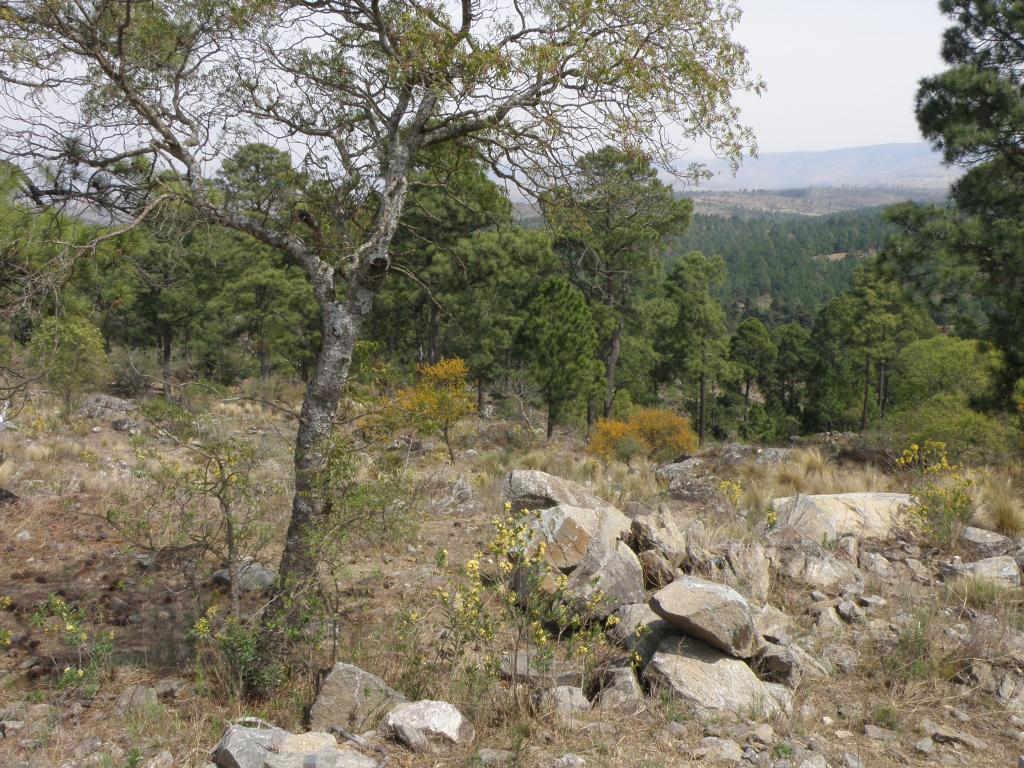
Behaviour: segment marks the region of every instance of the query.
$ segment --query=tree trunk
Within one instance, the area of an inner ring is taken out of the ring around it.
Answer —
[[[702,372],[699,378],[699,402],[698,431],[699,445],[703,446],[705,439],[706,409],[706,374]]]
[[[546,439],[550,440],[553,435],[555,420],[555,410],[553,404],[548,402],[546,433]]]
[[[592,400],[587,400],[586,419],[586,430],[587,438],[589,438],[593,426],[596,420],[596,406]]]
[[[623,331],[623,325],[621,320],[612,335],[608,357],[606,361],[606,389],[603,407],[603,417],[607,419],[611,415],[615,394],[615,374],[621,351],[621,338]]]
[[[160,363],[162,382],[162,393],[165,399],[170,400],[172,397],[172,391],[170,377],[170,364],[172,356],[172,333],[169,324],[165,321],[161,321],[160,326],[160,339],[161,343],[160,356]]]
[[[440,323],[440,306],[431,301],[430,307],[428,360],[431,365],[438,363],[440,359],[439,343]]]
[[[752,383],[752,379],[748,379],[745,381],[744,400],[743,422],[745,425],[748,419],[750,399],[750,395]]]
[[[258,343],[258,354],[260,373],[260,378],[265,379],[269,377],[270,371],[268,350],[265,341],[261,338]]]
[[[870,371],[871,356],[866,354],[865,358],[863,394],[863,403],[860,428],[861,433],[866,429],[868,418],[871,370]]]
[[[477,412],[479,416],[483,417],[485,404],[484,387],[484,380],[481,378],[477,378]]]

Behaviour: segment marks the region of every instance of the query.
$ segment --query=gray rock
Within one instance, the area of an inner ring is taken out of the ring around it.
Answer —
[[[299,752],[272,754],[268,756],[263,764],[263,768],[308,768],[313,765],[317,768],[379,768],[378,761],[350,748],[342,747],[314,753],[305,753]]]
[[[698,746],[693,752],[693,756],[699,759],[713,764],[720,763],[740,763],[743,759],[743,750],[741,746],[732,740],[710,736],[702,739]]]
[[[114,707],[115,712],[122,714],[137,712],[158,704],[158,698],[157,691],[151,686],[135,685],[123,690],[116,701]]]
[[[537,686],[555,687],[562,686],[582,686],[583,670],[556,659],[549,659],[523,649],[515,653],[508,652],[503,655],[500,666],[501,677],[506,680],[531,684]]]
[[[431,746],[425,734],[420,729],[401,723],[393,728],[392,735],[395,741],[405,746],[414,752],[421,753],[430,751]]]
[[[275,571],[251,559],[247,559],[239,565],[239,589],[243,592],[260,592],[269,589],[277,579],[277,575]],[[211,578],[214,583],[225,587],[230,585],[230,569],[224,568],[213,573]]]
[[[725,559],[728,566],[726,577],[728,582],[735,587],[750,600],[760,605],[767,601],[770,590],[770,562],[763,547],[757,543],[740,544],[733,542],[725,550]]]
[[[652,549],[641,551],[638,555],[644,578],[645,586],[650,589],[659,589],[672,582],[676,576],[677,570],[673,568],[661,550]]]
[[[677,479],[692,476],[697,473],[704,464],[704,460],[699,457],[690,457],[681,461],[662,465],[655,472],[656,478],[664,482],[670,482]]]
[[[805,677],[822,678],[828,676],[828,670],[808,653],[796,645],[783,646],[769,643],[758,655],[754,667],[763,678],[795,689]]]
[[[989,581],[1009,587],[1017,587],[1021,585],[1021,571],[1013,557],[1007,556],[999,556],[964,564],[955,561],[942,566],[940,573],[941,578],[945,581],[953,581],[963,578],[979,579]]]
[[[394,690],[378,677],[350,664],[339,662],[334,665],[321,681],[316,697],[310,710],[310,725],[316,731],[328,731],[333,725],[352,732],[360,732],[372,728],[394,707],[407,701],[400,693]]]
[[[710,508],[717,509],[724,507],[724,500],[719,489],[719,479],[711,475],[682,475],[672,479],[669,484],[668,493],[671,498],[688,503]]]
[[[641,667],[646,665],[665,637],[676,634],[674,629],[668,622],[653,611],[647,604],[639,603],[621,606],[613,615],[616,622],[607,632],[609,640],[632,652],[636,652],[641,662]]]
[[[859,560],[861,567],[869,574],[879,576],[883,578],[887,577],[892,573],[892,568],[889,560],[881,554],[871,552],[862,554]]]
[[[974,557],[981,558],[989,558],[1007,554],[1013,546],[1012,540],[1005,536],[991,531],[975,527],[968,526],[961,532],[958,541],[963,548]]]
[[[486,748],[477,751],[474,757],[476,763],[485,768],[492,768],[496,766],[506,766],[512,763],[516,758],[516,753],[509,750],[494,749]]]
[[[770,605],[764,605],[754,616],[755,625],[760,634],[769,642],[785,645],[789,643],[791,634],[794,626],[793,619],[782,611]]]
[[[855,754],[848,752],[844,752],[843,757],[843,768],[866,768],[865,763]]]
[[[824,540],[833,541],[844,535],[883,539],[889,537],[894,527],[902,521],[905,513],[915,505],[914,497],[906,494],[882,493],[847,493],[826,495],[802,495],[775,499],[770,503],[777,516],[779,526],[795,528],[812,541],[820,543]]]
[[[551,768],[586,768],[586,761],[581,757],[575,754],[569,753],[558,758],[551,763]]]
[[[475,731],[471,723],[451,703],[429,700],[397,704],[384,718],[384,730],[389,733],[393,733],[400,727],[407,727],[421,731],[428,739],[436,743],[452,745],[468,745],[475,739]]]
[[[881,727],[871,724],[864,725],[864,734],[871,740],[880,742],[893,743],[899,741],[899,736],[896,732],[886,728]]]
[[[655,550],[661,553],[672,569],[678,568],[687,556],[687,537],[669,513],[659,512],[640,515],[634,518],[631,524],[630,542],[636,551]]]
[[[861,574],[855,567],[824,550],[818,544],[804,540],[785,531],[772,533],[772,539],[776,543],[772,563],[778,573],[806,586],[835,594],[844,587],[862,581]]]
[[[935,742],[964,745],[982,751],[986,746],[985,742],[971,735],[936,723],[926,717],[920,724],[920,729]]]
[[[914,746],[916,751],[923,754],[929,755],[933,753],[935,749],[935,745],[931,738],[927,736],[915,742]]]
[[[131,401],[105,394],[95,394],[86,398],[79,409],[79,414],[86,418],[92,418],[111,419],[136,413],[137,405]]]
[[[645,676],[652,689],[664,692],[683,701],[701,717],[711,717],[728,714],[749,716],[753,714],[773,715],[782,711],[773,691],[757,677],[745,663],[698,640],[690,638],[665,638],[645,670]]]
[[[536,546],[542,541],[545,545],[545,557],[549,565],[566,572],[577,567],[591,550],[606,552],[613,549],[618,541],[628,535],[630,528],[630,521],[624,514],[606,505],[598,509],[561,504],[557,504],[539,512],[537,517],[528,518],[528,523],[536,533],[532,546]]]
[[[591,704],[581,688],[574,686],[560,686],[549,690],[540,692],[536,698],[536,708],[543,715],[552,714],[563,720],[572,720],[576,715],[591,710]]]
[[[634,708],[638,702],[644,701],[644,692],[632,668],[628,666],[614,666],[604,673],[600,694],[597,700],[598,707],[602,710],[611,710],[627,708]]]
[[[845,600],[836,605],[836,611],[841,618],[849,623],[861,623],[865,620],[864,612],[853,600]]]
[[[289,734],[282,729],[274,727],[251,728],[240,725],[230,725],[215,749],[215,763],[218,768],[263,768],[266,759]]]
[[[591,550],[577,568],[570,575],[566,589],[571,598],[575,611],[590,618],[602,618],[608,616],[623,605],[641,602],[645,596],[643,571],[638,558],[624,542],[618,542],[614,549],[604,552]]]
[[[163,750],[147,760],[142,764],[142,768],[173,768],[174,764],[174,758],[171,752],[167,750]]]
[[[759,649],[763,642],[755,626],[751,607],[740,594],[728,586],[685,575],[656,593],[651,600],[651,608],[672,625],[684,633],[704,641],[716,648],[741,658],[750,658]]]
[[[512,512],[533,511],[541,511],[561,504],[607,513],[613,516],[622,514],[617,508],[573,482],[536,470],[513,470],[506,478],[503,485],[503,493],[505,500],[512,504]],[[629,523],[627,519],[625,529],[629,531]]]
[[[99,750],[103,743],[100,737],[92,736],[82,739],[76,746],[74,752],[74,758],[81,760],[85,758]]]

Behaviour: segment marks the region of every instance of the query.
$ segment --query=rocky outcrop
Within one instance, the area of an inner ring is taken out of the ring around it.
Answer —
[[[771,506],[777,517],[777,526],[794,528],[814,542],[833,541],[844,534],[867,538],[887,538],[901,521],[906,512],[916,504],[913,497],[906,494],[884,493],[846,493],[827,495],[803,495],[774,499]]]
[[[1013,548],[1013,541],[1007,537],[989,530],[968,526],[959,535],[958,542],[963,549],[973,557],[980,558],[996,557],[1007,554]]]
[[[614,549],[603,551],[599,549],[591,550],[570,576],[566,587],[576,611],[591,618],[604,618],[624,605],[641,602],[644,597],[644,578],[640,560],[625,543],[618,542]]]
[[[1021,583],[1021,571],[1014,558],[1010,556],[999,556],[964,564],[957,559],[951,563],[943,565],[940,572],[941,578],[945,581],[954,581],[958,579],[975,579],[987,581],[1009,587],[1019,587]]]
[[[638,603],[621,606],[613,615],[614,620],[607,633],[609,640],[630,652],[635,652],[641,661],[641,666],[646,665],[664,638],[676,634],[672,625],[652,610],[647,603]]]
[[[651,600],[651,608],[670,624],[685,634],[699,639],[720,650],[740,658],[750,658],[764,644],[756,628],[751,607],[740,594],[728,586],[685,575],[656,593]]]
[[[407,701],[400,693],[394,690],[378,677],[350,664],[338,662],[323,678],[310,711],[310,725],[315,730],[327,731],[334,725],[353,732],[361,732],[373,727],[394,707]]]
[[[572,507],[588,509],[611,515],[622,515],[618,509],[588,491],[576,483],[536,470],[513,470],[505,479],[503,487],[504,498],[511,504],[513,513],[528,511],[539,511],[563,504]],[[627,519],[625,527],[628,531],[629,524]]]
[[[747,716],[769,716],[781,713],[787,708],[786,694],[774,689],[760,680],[746,663],[693,638],[676,637],[663,640],[645,671],[645,677],[654,691],[666,693],[682,701],[701,717],[712,717],[724,714]]]
[[[617,542],[628,535],[631,525],[629,519],[616,509],[607,507],[595,508],[558,504],[538,512],[538,517],[530,523],[537,535],[534,544],[544,541],[546,559],[550,565],[564,571],[569,571],[577,567],[592,549],[604,552],[614,548]]]
[[[304,768],[309,765],[323,766],[327,768],[377,768],[378,764],[376,760],[349,747],[339,746],[332,734],[321,732],[295,734],[261,723],[256,728],[237,724],[229,726],[214,751],[214,757],[216,768]]]

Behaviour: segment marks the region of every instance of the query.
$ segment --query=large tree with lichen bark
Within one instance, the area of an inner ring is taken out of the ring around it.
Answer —
[[[750,74],[743,47],[730,37],[740,14],[734,0],[255,0],[12,0],[0,3],[0,80],[3,84],[0,156],[22,169],[25,195],[39,207],[63,204],[109,212],[120,229],[162,206],[187,205],[198,217],[241,231],[286,254],[307,273],[322,316],[322,331],[316,366],[305,394],[295,448],[295,494],[281,568],[284,579],[305,576],[316,564],[307,532],[329,508],[318,489],[359,329],[390,267],[389,249],[409,190],[410,171],[429,147],[464,144],[486,159],[495,175],[529,189],[553,185],[575,155],[607,144],[638,147],[666,167],[676,159],[676,147],[706,136],[718,153],[737,161],[753,141],[731,101],[735,91],[762,88]],[[284,184],[268,183],[266,200],[229,195],[208,180],[234,149],[256,140],[287,150],[297,173]]]

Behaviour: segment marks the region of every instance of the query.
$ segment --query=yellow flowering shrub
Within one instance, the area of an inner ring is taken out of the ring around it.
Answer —
[[[974,511],[970,491],[973,481],[965,474],[962,466],[950,463],[945,443],[937,441],[926,441],[922,444],[914,443],[907,448],[896,462],[897,467],[914,477],[912,492],[918,503],[908,512],[908,521],[913,529],[941,544],[946,544],[954,537],[958,530],[969,522]]]
[[[74,664],[65,664],[56,682],[61,690],[72,689],[87,698],[94,698],[99,691],[114,649],[112,633],[101,633],[92,637],[86,630],[86,615],[81,608],[69,604],[58,595],[52,595],[32,614],[32,624],[46,634],[55,637],[63,649],[65,656],[74,660]]]
[[[493,519],[492,536],[485,549],[477,553],[459,570],[450,570],[450,583],[435,593],[443,613],[444,639],[442,651],[452,664],[460,664],[470,657],[477,658],[490,676],[498,676],[503,656],[526,651],[534,668],[542,672],[557,658],[577,658],[590,665],[604,645],[605,623],[586,620],[604,597],[598,592],[583,605],[573,601],[567,590],[568,577],[548,565],[545,542],[538,541],[532,515],[512,516],[510,505],[506,505],[506,516]],[[447,552],[440,552],[436,560],[439,567],[448,568]]]
[[[590,453],[606,460],[619,459],[627,462],[638,454],[657,459],[668,459],[694,451],[697,447],[697,437],[692,431],[686,418],[668,409],[642,408],[632,410],[628,421],[604,419],[598,421],[588,447]]]

